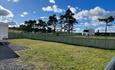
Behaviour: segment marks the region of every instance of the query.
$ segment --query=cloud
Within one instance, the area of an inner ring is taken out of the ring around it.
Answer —
[[[99,18],[106,18],[110,16],[111,16],[115,17],[115,11],[108,11],[100,7],[96,7],[93,9],[87,10],[83,10],[77,13],[76,13],[74,17],[78,20],[83,21],[87,21],[83,24],[88,24],[86,25],[90,26],[88,25],[97,26],[100,24],[98,23],[102,23],[97,20]]]
[[[28,15],[28,12],[24,12],[21,14],[25,15]]]
[[[24,15],[22,14],[19,16],[24,17]]]
[[[80,33],[84,30],[78,27],[75,28],[76,32],[75,30],[76,33]]]
[[[45,11],[49,11],[47,12],[53,11],[52,7],[50,6],[46,6],[48,7],[43,7],[42,10]]]
[[[18,0],[8,0],[8,2],[12,2],[16,3],[20,1]]]
[[[13,13],[9,10],[0,5],[0,22],[6,23],[12,21],[13,16],[14,17]]]
[[[47,12],[51,12],[60,13],[64,12],[64,10],[60,8],[59,9],[57,5],[54,5],[52,6],[43,7],[42,10]]]
[[[115,11],[108,11],[107,14],[105,14],[103,18],[106,17],[113,16],[115,19]]]
[[[49,2],[55,4],[55,0],[49,0]]]
[[[96,33],[99,29],[99,32],[105,32],[105,27],[103,26],[99,26],[101,27],[97,27],[95,30]],[[109,26],[107,30],[107,32],[115,32],[115,25],[111,26]]]
[[[26,12],[21,12],[23,13],[19,16],[24,17],[29,14],[29,13],[25,11]]]
[[[0,16],[9,17],[13,17],[14,16],[12,12],[9,10],[0,5]]]
[[[100,7],[96,7],[93,9],[87,10],[83,10],[77,13],[76,13],[74,17],[77,19],[81,20],[85,19],[96,20],[99,18],[105,18],[109,16],[111,16],[115,17],[115,11],[108,11]]]
[[[71,6],[69,4],[68,7],[73,13],[76,13],[77,10],[75,10],[77,9]],[[78,8],[78,7],[77,6],[77,8]]]
[[[115,19],[115,11],[109,11],[104,9],[100,7],[95,7],[95,8],[87,10],[82,10],[77,13],[75,13],[74,17],[78,20],[79,24],[88,28],[94,28],[96,32],[99,28],[100,32],[104,32],[105,30],[105,22],[100,22],[96,19],[101,18],[106,18],[110,16],[113,16]],[[108,27],[108,32],[115,32],[114,27],[115,29],[115,25],[111,26]],[[109,23],[112,24],[114,23]]]
[[[47,19],[47,17],[43,16],[41,17],[39,18],[41,19]]]

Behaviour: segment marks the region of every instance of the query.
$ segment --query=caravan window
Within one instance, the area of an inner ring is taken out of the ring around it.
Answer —
[[[85,30],[82,32],[89,32],[89,30]]]

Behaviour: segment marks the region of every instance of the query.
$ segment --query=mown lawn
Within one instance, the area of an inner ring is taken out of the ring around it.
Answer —
[[[13,39],[9,41],[13,44],[29,47],[29,49],[26,49],[28,50],[18,52],[18,55],[19,53],[21,59],[22,59],[24,63],[29,63],[34,64],[37,70],[103,70],[106,65],[111,59],[111,58],[115,56],[115,50],[108,50],[93,48],[85,47],[81,46],[77,46],[71,45],[60,43],[51,42],[35,40],[27,39]]]

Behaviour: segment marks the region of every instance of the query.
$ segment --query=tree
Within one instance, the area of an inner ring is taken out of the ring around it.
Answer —
[[[111,15],[110,17],[102,19],[103,18],[99,18],[97,19],[101,22],[105,22],[106,24],[105,30],[105,34],[107,34],[107,29],[108,23],[112,22],[113,20],[114,22],[114,19]]]
[[[68,33],[72,32],[73,31],[73,27],[76,22],[77,22],[75,18],[72,16],[74,16],[74,12],[73,14],[72,11],[69,9],[68,9],[65,14],[64,16],[66,20],[64,21],[68,24],[66,25],[68,29],[67,28]]]
[[[61,15],[59,21],[60,26],[61,24],[61,30],[60,30],[62,33],[63,25],[65,23],[65,19],[64,15]]]
[[[25,21],[24,23],[26,33],[27,32],[32,32],[34,29],[34,25],[36,24],[36,20],[28,20],[30,21]]]
[[[53,16],[49,16],[49,18],[48,23],[47,21],[48,26],[53,26],[54,28],[53,29],[54,33],[56,30],[56,26],[58,21],[56,15],[54,14]]]
[[[26,26],[22,24],[22,25],[19,26],[19,29],[23,31],[21,32],[25,32],[26,30]]]
[[[46,22],[41,19],[39,19],[38,22],[37,26],[38,25],[40,30],[43,32],[47,31],[46,30],[46,26],[47,26]]]

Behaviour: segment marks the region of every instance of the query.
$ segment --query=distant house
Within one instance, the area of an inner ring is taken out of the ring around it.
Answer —
[[[8,37],[8,23],[6,23],[0,22],[0,40],[7,39]]]
[[[86,28],[85,30],[84,28],[82,35],[89,36],[95,35],[95,30],[91,28]]]

